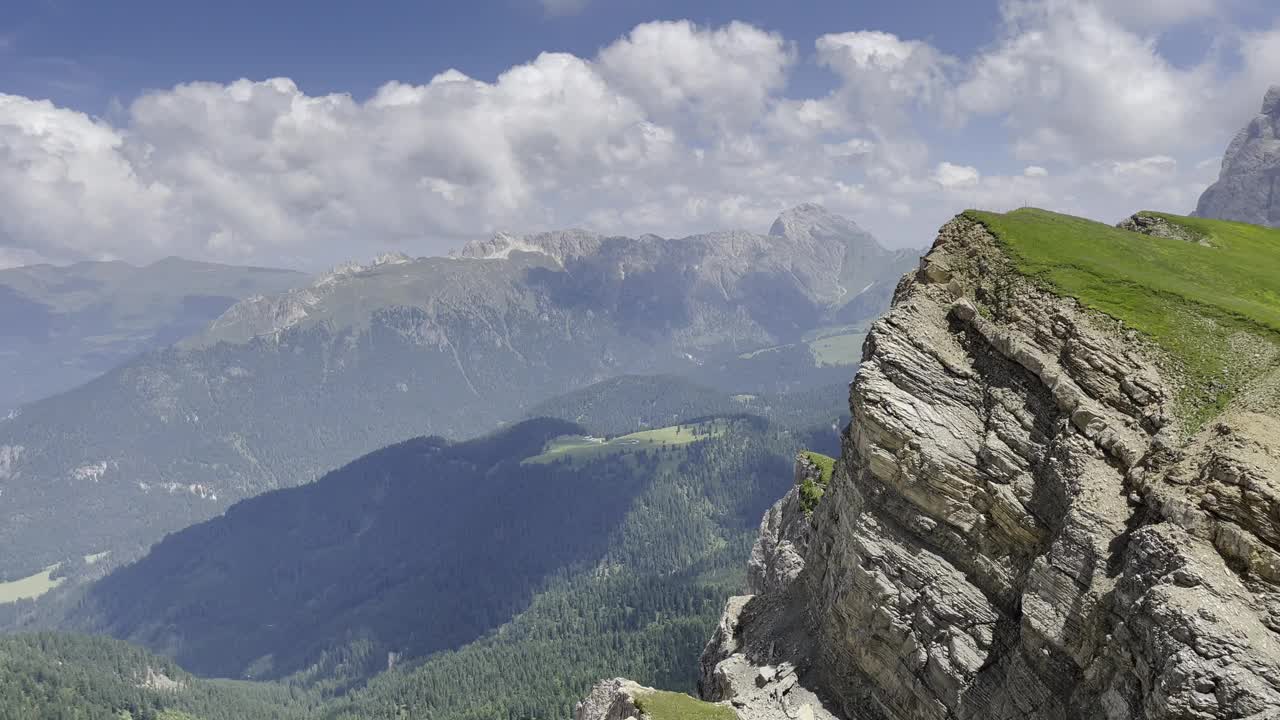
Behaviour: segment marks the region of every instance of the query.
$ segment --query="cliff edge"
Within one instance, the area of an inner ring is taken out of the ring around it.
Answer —
[[[795,489],[766,515],[751,563],[751,595],[733,598],[702,659],[701,692],[705,700],[729,702],[741,718],[869,719],[1280,718],[1280,327],[1273,277],[1226,278],[1230,267],[1273,269],[1280,258],[1280,238],[1210,221],[1158,216],[1194,232],[1187,238],[1144,235],[1037,210],[1003,214],[965,213],[945,225],[919,269],[899,283],[891,310],[871,329],[850,394],[852,419],[829,485],[807,519]]]

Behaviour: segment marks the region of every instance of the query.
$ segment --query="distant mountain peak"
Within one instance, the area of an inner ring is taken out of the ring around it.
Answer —
[[[816,203],[810,203],[806,202],[794,206],[780,213],[778,220],[791,219],[842,218],[829,210],[823,205]]]
[[[406,264],[412,262],[413,258],[402,252],[389,252],[376,256],[372,264],[373,266]]]
[[[1280,84],[1269,88],[1264,96],[1260,113],[1236,134],[1225,152],[1218,180],[1207,188],[1201,196],[1194,214],[1201,217],[1231,220],[1280,228],[1280,150]]]
[[[874,238],[854,221],[830,211],[824,206],[814,203],[803,203],[782,212],[771,226],[769,234],[776,237],[785,237],[795,240],[807,240],[818,241],[830,238],[857,238],[860,242],[878,245]]]
[[[1265,94],[1261,110],[1262,114],[1274,117],[1280,115],[1280,85],[1272,85]]]
[[[567,258],[594,253],[599,246],[602,236],[584,229],[570,228],[570,229],[551,231],[530,235],[519,236],[503,231],[496,232],[489,240],[471,240],[459,251],[451,253],[451,257],[474,259],[508,259],[512,252],[538,253],[551,258],[562,266]]]
[[[344,278],[382,266],[408,264],[413,262],[413,258],[401,252],[379,254],[367,265],[354,260],[349,260],[334,267],[327,272],[321,274],[313,285],[317,287],[326,285]]]

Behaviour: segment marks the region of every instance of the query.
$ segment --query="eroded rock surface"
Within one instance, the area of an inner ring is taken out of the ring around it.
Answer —
[[[1115,322],[1041,289],[1013,271],[986,228],[963,216],[946,225],[919,270],[898,285],[892,310],[871,329],[851,395],[852,420],[832,482],[811,518],[805,519],[793,491],[767,514],[751,562],[751,596],[734,598],[703,656],[701,690],[708,700],[730,700],[743,718],[951,719],[1164,718],[1280,718],[1280,422],[1276,408],[1243,399],[1204,429],[1181,428],[1174,406],[1174,379],[1165,376],[1160,356]]]
[[[573,720],[638,720],[642,714],[636,705],[635,699],[638,694],[653,690],[621,677],[600,682],[593,688],[588,696],[576,705]]]
[[[1280,226],[1280,86],[1272,86],[1265,95],[1261,111],[1231,142],[1224,156],[1219,180],[1206,189],[1199,200],[1195,215],[1203,217],[1226,219],[1262,225]]]
[[[1181,240],[1209,246],[1207,238],[1194,232],[1187,228],[1168,221],[1160,216],[1148,213],[1137,213],[1116,224],[1119,229],[1140,233],[1156,237]]]

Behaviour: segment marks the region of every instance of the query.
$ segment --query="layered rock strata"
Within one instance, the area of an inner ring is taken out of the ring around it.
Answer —
[[[919,269],[898,284],[892,309],[871,330],[850,396],[852,416],[834,476],[811,518],[805,519],[795,490],[766,514],[751,562],[751,595],[733,598],[702,659],[701,691],[705,699],[731,701],[741,718],[893,719],[1280,718],[1280,421],[1273,395],[1274,373],[1204,429],[1181,426],[1173,364],[1117,322],[1056,295],[1016,273],[992,234],[964,215],[945,226]]]

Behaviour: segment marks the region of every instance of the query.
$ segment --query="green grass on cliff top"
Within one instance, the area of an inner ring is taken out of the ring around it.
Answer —
[[[1029,207],[1003,214],[970,210],[964,214],[986,226],[1010,252],[1020,272],[1036,278],[1085,305],[1119,319],[1163,348],[1181,364],[1189,382],[1178,399],[1185,418],[1193,428],[1219,413],[1246,382],[1268,368],[1273,346],[1280,345],[1280,230],[1239,223],[1148,212],[1207,238],[1209,246],[1183,240],[1162,238],[1121,230],[1106,224]]]
[[[660,691],[638,695],[635,700],[638,709],[654,720],[736,720],[736,714],[731,708],[701,701],[684,694]]]

